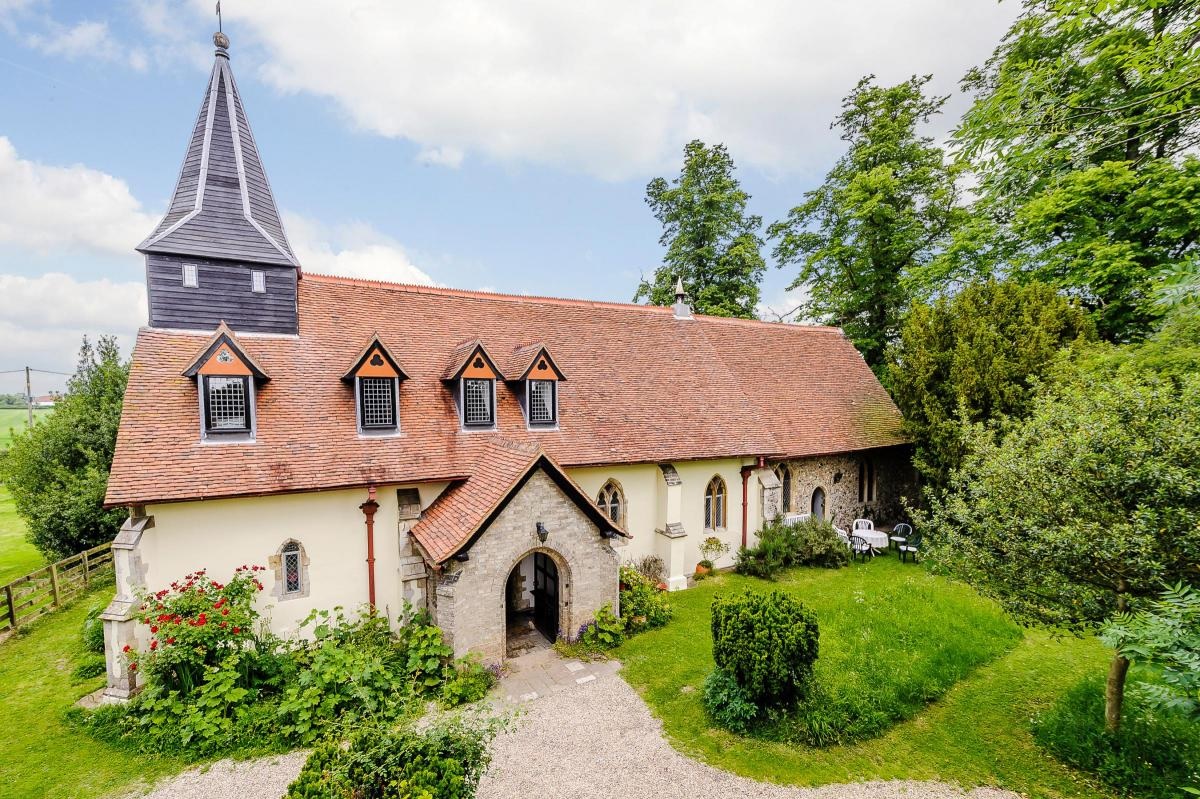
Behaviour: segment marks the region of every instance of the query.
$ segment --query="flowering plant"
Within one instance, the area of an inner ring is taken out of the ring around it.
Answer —
[[[148,627],[151,637],[148,650],[139,653],[126,646],[125,653],[131,669],[153,674],[165,687],[179,690],[185,695],[191,693],[203,679],[206,666],[218,666],[228,655],[240,652],[253,637],[253,627],[258,614],[253,605],[256,594],[264,589],[258,575],[264,567],[242,565],[228,582],[223,584],[210,578],[203,569],[187,575],[180,581],[172,582],[169,589],[142,594],[136,615],[137,621]]]

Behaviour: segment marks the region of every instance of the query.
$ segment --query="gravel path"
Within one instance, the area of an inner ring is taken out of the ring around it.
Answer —
[[[492,764],[480,787],[479,799],[511,799],[528,796],[567,797],[574,799],[660,799],[665,796],[700,797],[707,799],[959,799],[1016,799],[1017,793],[980,787],[967,793],[942,783],[897,781],[834,785],[813,789],[791,788],[748,780],[691,760],[672,749],[662,735],[662,727],[638,695],[619,676],[611,673],[526,704],[515,729],[494,742]],[[280,799],[304,761],[301,753],[254,761],[221,761],[204,770],[193,770],[160,784],[149,799]]]

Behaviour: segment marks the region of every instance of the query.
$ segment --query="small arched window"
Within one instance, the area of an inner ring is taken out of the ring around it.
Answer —
[[[811,500],[811,515],[816,519],[825,519],[825,513],[826,495],[824,489],[819,487],[814,490]]]
[[[625,501],[621,487],[616,481],[610,479],[601,488],[596,501],[598,506],[615,524],[624,525]]]
[[[790,468],[787,464],[781,463],[774,466],[774,471],[780,483],[781,489],[781,511],[789,514],[792,510],[792,477]]]
[[[704,498],[704,526],[707,531],[726,528],[726,505],[727,493],[725,481],[719,476],[714,476],[707,485]]]
[[[284,594],[294,594],[302,591],[302,558],[299,543],[292,541],[286,544],[281,551],[284,580]]]

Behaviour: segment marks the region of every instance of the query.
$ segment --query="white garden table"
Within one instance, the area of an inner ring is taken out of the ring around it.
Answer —
[[[886,552],[889,545],[888,533],[875,530],[860,529],[850,534],[860,537],[878,552]]]

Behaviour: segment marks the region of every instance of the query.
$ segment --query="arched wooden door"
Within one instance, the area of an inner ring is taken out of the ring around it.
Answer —
[[[534,623],[537,628],[550,642],[557,641],[560,625],[559,614],[560,605],[559,598],[559,578],[558,569],[552,558],[543,552],[535,552],[534,557]]]
[[[824,490],[819,487],[813,491],[811,502],[811,514],[813,518],[820,519],[825,519],[825,510],[826,496]]]

